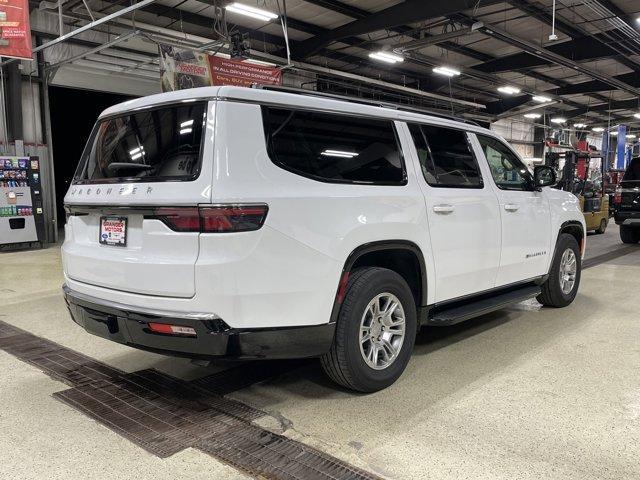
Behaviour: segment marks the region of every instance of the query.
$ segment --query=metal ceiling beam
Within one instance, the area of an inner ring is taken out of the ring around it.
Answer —
[[[393,50],[398,53],[401,54],[407,51],[421,49],[428,46],[434,45],[465,36],[473,32],[473,27],[465,27],[455,30],[446,32],[438,35],[426,36],[423,38],[417,39],[397,45],[394,45]]]
[[[541,8],[532,4],[527,0],[505,0],[511,5],[539,20],[546,25],[552,25],[552,15]],[[559,31],[573,38],[574,40],[590,36],[589,32],[566,22],[556,16],[555,21],[555,28]],[[635,70],[640,70],[640,64],[623,55],[633,53],[628,51],[621,51],[616,48],[610,42],[608,45],[622,55],[616,58],[619,62],[626,66]]]
[[[555,93],[561,95],[589,94],[595,92],[607,91],[612,90],[611,86],[599,80],[593,80],[591,81],[568,85],[564,87],[554,90]],[[634,72],[612,77],[613,78],[633,86],[640,88],[640,75]]]
[[[572,118],[583,115],[589,112],[608,112],[618,110],[640,110],[639,99],[629,99],[627,100],[622,100],[612,101],[608,103],[594,106],[584,107],[577,109],[564,112],[562,113],[568,118]]]
[[[144,7],[142,11],[161,17],[182,21],[184,31],[190,33],[188,28],[184,28],[184,24],[191,24],[197,27],[211,28],[214,20],[205,16],[184,11],[174,8],[167,8],[157,4]],[[389,89],[391,85],[405,93],[412,92],[421,92],[420,95],[442,102],[453,103],[484,109],[484,105],[459,98],[452,99],[446,96],[418,89],[412,88],[358,75],[361,80],[366,78],[373,84],[385,84]],[[283,44],[284,38],[259,31],[253,31],[237,25],[229,24],[229,30],[236,29],[242,32],[248,32],[252,38],[259,41],[263,40],[272,45],[278,46]],[[330,50],[323,50],[320,55],[356,65],[368,61],[363,58]],[[423,83],[420,73],[383,65],[376,65],[376,68],[387,71],[398,78],[398,82],[402,82],[403,75]],[[301,29],[308,28],[305,22],[293,22]],[[116,4],[118,0],[103,0],[107,3]],[[290,41],[291,45],[295,46],[298,42]],[[323,28],[314,25],[314,29]],[[346,72],[342,72],[346,75],[353,75]],[[291,18],[288,23],[291,25]]]
[[[36,53],[76,36],[81,33],[94,28],[100,25],[139,9],[144,8],[151,5],[156,0],[144,0],[128,7],[121,9],[98,20],[89,23],[72,31],[58,37],[51,41],[33,48],[32,53]],[[15,60],[14,58],[0,63],[0,67]]]
[[[625,12],[610,0],[598,0],[598,4],[599,3],[633,28],[640,34],[640,28],[633,26],[637,23],[635,18]]]
[[[450,0],[446,2],[438,2],[419,0],[407,0],[403,2],[364,17],[302,42],[293,52],[295,58],[302,58],[312,55],[333,42],[338,41],[346,37],[355,36],[392,28],[406,24],[438,17],[473,8],[478,4],[478,0]],[[496,3],[502,0],[483,0],[482,6]]]
[[[56,69],[64,64],[71,63],[92,54],[98,53],[106,49],[112,48],[119,44],[139,35],[140,31],[136,29],[136,31],[121,35],[105,43],[96,46],[88,50],[77,55],[73,56],[51,65],[47,65],[46,69]]]
[[[490,24],[486,24],[477,30],[488,36],[492,37],[514,46],[530,54],[541,58],[552,63],[569,68],[579,73],[587,75],[594,79],[599,80],[616,88],[627,92],[637,96],[640,95],[640,90],[637,88],[613,78],[581,65],[572,60],[557,54],[547,49],[536,43],[517,37],[510,33],[495,25]],[[462,15],[463,18],[475,23],[475,19]]]
[[[367,17],[371,13],[365,10],[339,1],[333,0],[304,0],[307,2],[324,8],[332,11],[355,19],[359,19]]]
[[[521,96],[521,97],[501,99],[487,104],[488,111],[494,114],[501,114],[511,109],[531,101],[530,96]],[[472,69],[465,69],[465,72],[474,78],[486,81],[491,84],[507,83],[497,76],[480,75],[484,72],[475,72],[475,65]],[[544,82],[559,85],[561,88],[570,84],[534,71],[526,71],[526,75]],[[428,86],[434,91],[449,84],[449,80],[443,78],[430,76]],[[342,58],[340,54],[336,55],[330,50],[324,50],[321,54],[338,60]],[[434,43],[440,43],[436,35],[432,37],[425,37],[425,43],[431,43],[433,38]],[[491,91],[483,91],[483,89],[477,89],[491,96],[496,96],[495,92]],[[563,102],[577,107],[581,104],[565,101]],[[415,77],[417,73],[411,72],[404,72],[404,74]],[[375,49],[381,47],[374,44],[370,45]],[[601,101],[606,101],[606,98],[602,97],[597,99]],[[399,71],[395,66],[392,70],[397,72]],[[363,46],[359,44],[360,48],[371,49]],[[547,94],[553,94],[553,91],[548,91]],[[531,94],[540,93],[531,91]],[[469,26],[473,22],[467,22]],[[424,84],[424,78],[420,81]],[[421,42],[421,40],[416,40],[416,42]],[[360,58],[360,62],[364,61]]]
[[[322,7],[328,10],[348,16],[355,19],[361,19],[371,15],[371,12],[352,6],[336,0],[304,0],[305,2]],[[457,43],[448,41],[444,41],[439,44],[441,48],[481,61],[488,61],[492,59],[492,56]],[[419,39],[423,36],[430,36],[424,32],[416,32],[415,29],[407,25],[401,25],[388,29],[395,33]]]
[[[584,37],[577,40],[570,40],[565,42],[548,45],[546,48],[555,54],[563,56],[577,62],[597,59],[607,57],[614,57],[620,54],[604,43],[602,39],[596,35],[592,37]],[[538,56],[525,52],[522,52],[494,59],[473,67],[479,70],[491,73],[503,72],[550,65],[552,62]]]

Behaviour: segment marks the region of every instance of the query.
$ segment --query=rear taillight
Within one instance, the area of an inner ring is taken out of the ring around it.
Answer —
[[[620,204],[622,201],[622,195],[621,188],[619,187],[617,188],[616,189],[614,195],[614,204]]]
[[[201,227],[201,231],[206,233],[221,232],[236,232],[256,230],[260,228],[264,222],[268,209],[266,205],[248,205],[244,206],[222,206],[204,207],[200,208]]]
[[[175,231],[184,232],[196,232],[200,231],[200,219],[198,207],[164,207],[156,209],[154,217],[162,221],[170,228]]]
[[[258,205],[223,205],[196,207],[163,207],[156,209],[154,214],[148,217],[160,220],[174,231],[185,232],[217,233],[250,231],[259,229],[264,223],[268,210],[267,204]]]

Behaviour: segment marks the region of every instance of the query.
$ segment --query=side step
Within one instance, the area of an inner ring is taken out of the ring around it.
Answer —
[[[540,287],[535,285],[530,285],[503,293],[498,293],[491,296],[484,296],[476,300],[469,299],[466,304],[461,305],[459,301],[454,304],[441,306],[439,309],[437,304],[429,314],[425,324],[432,326],[446,326],[455,324],[505,307],[534,297],[541,293]]]

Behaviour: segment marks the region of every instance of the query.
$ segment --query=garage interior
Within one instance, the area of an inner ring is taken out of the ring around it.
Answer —
[[[640,155],[640,1],[631,0],[451,0],[444,2],[405,0],[245,0],[239,2],[272,14],[247,16],[225,0],[144,0],[136,2],[90,0],[28,1],[33,59],[0,58],[0,156],[37,158],[40,187],[32,205],[37,227],[31,240],[0,244],[0,436],[0,478],[39,479],[47,478],[388,479],[640,479],[640,324],[635,295],[640,289],[640,245],[623,243],[613,218],[619,182],[631,159]],[[589,230],[582,280],[576,301],[565,309],[548,309],[532,300],[454,326],[421,328],[408,369],[391,388],[366,396],[338,388],[324,376],[317,360],[199,363],[130,348],[90,335],[71,321],[62,293],[61,245],[64,240],[64,197],[98,114],[110,105],[163,91],[161,46],[279,69],[284,89],[313,91],[466,119],[495,131],[510,143],[530,168],[542,164],[579,174],[564,186],[581,198]]]

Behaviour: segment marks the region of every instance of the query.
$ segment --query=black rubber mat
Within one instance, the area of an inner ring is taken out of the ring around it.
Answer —
[[[350,465],[314,448],[261,428],[251,422],[266,414],[258,410],[236,401],[225,398],[222,394],[271,377],[296,364],[288,362],[269,362],[238,367],[190,382],[183,381],[152,369],[129,373],[125,373],[72,350],[9,325],[0,321],[0,349],[40,369],[49,375],[68,384],[74,388],[55,393],[55,397],[85,414],[153,454],[165,458],[187,448],[195,448],[248,474],[259,478],[297,480],[344,479],[355,480],[380,478],[375,475]]]

